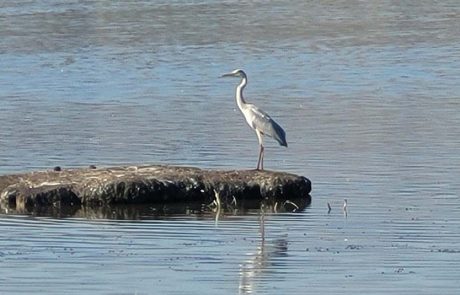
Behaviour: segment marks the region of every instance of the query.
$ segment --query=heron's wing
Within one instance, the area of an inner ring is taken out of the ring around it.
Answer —
[[[279,142],[279,144],[283,146],[287,146],[285,130],[276,122],[265,112],[254,105],[250,103],[248,108],[250,117],[248,122],[253,128],[258,130],[264,134],[272,137]]]

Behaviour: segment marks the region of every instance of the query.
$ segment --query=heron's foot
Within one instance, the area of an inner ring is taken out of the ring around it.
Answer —
[[[261,164],[258,164],[255,170],[259,171],[263,171],[264,170],[263,163],[259,163]]]

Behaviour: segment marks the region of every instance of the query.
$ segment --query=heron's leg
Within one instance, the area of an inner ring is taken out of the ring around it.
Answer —
[[[256,170],[260,170],[261,155],[261,147],[263,146],[260,146],[259,155],[257,165]]]
[[[258,162],[256,170],[263,170],[263,155],[264,151],[263,140],[262,133],[258,130],[256,128],[256,132],[258,139],[260,148]]]
[[[263,160],[264,146],[262,145],[260,145],[260,149],[259,154],[258,162],[256,170],[263,170]]]
[[[264,156],[264,146],[262,146],[261,149],[261,170],[264,170],[263,164]]]

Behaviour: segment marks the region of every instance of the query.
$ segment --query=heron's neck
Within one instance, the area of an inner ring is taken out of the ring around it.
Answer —
[[[247,78],[245,77],[243,77],[239,85],[237,86],[236,91],[236,100],[239,108],[242,109],[243,109],[246,104],[246,103],[243,97],[243,90],[245,87],[247,83]]]

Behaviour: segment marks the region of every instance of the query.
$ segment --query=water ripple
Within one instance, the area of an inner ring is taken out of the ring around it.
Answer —
[[[241,66],[250,74],[245,97],[270,113],[287,130],[288,149],[279,148],[274,141],[266,140],[265,167],[305,175],[313,181],[313,203],[301,213],[266,213],[262,227],[259,209],[218,217],[181,207],[122,209],[70,212],[33,212],[31,217],[17,212],[0,213],[0,286],[3,294],[149,294],[153,293],[180,294],[280,294],[301,293],[354,294],[358,293],[385,294],[457,294],[460,232],[460,172],[459,57],[457,1],[315,1],[115,1],[78,0],[72,1],[11,1],[0,4],[0,174],[50,168],[135,163],[163,163],[215,168],[255,168],[258,150],[256,135],[246,126],[233,98],[235,81],[219,79],[220,74]],[[347,215],[342,209],[347,198]]]

